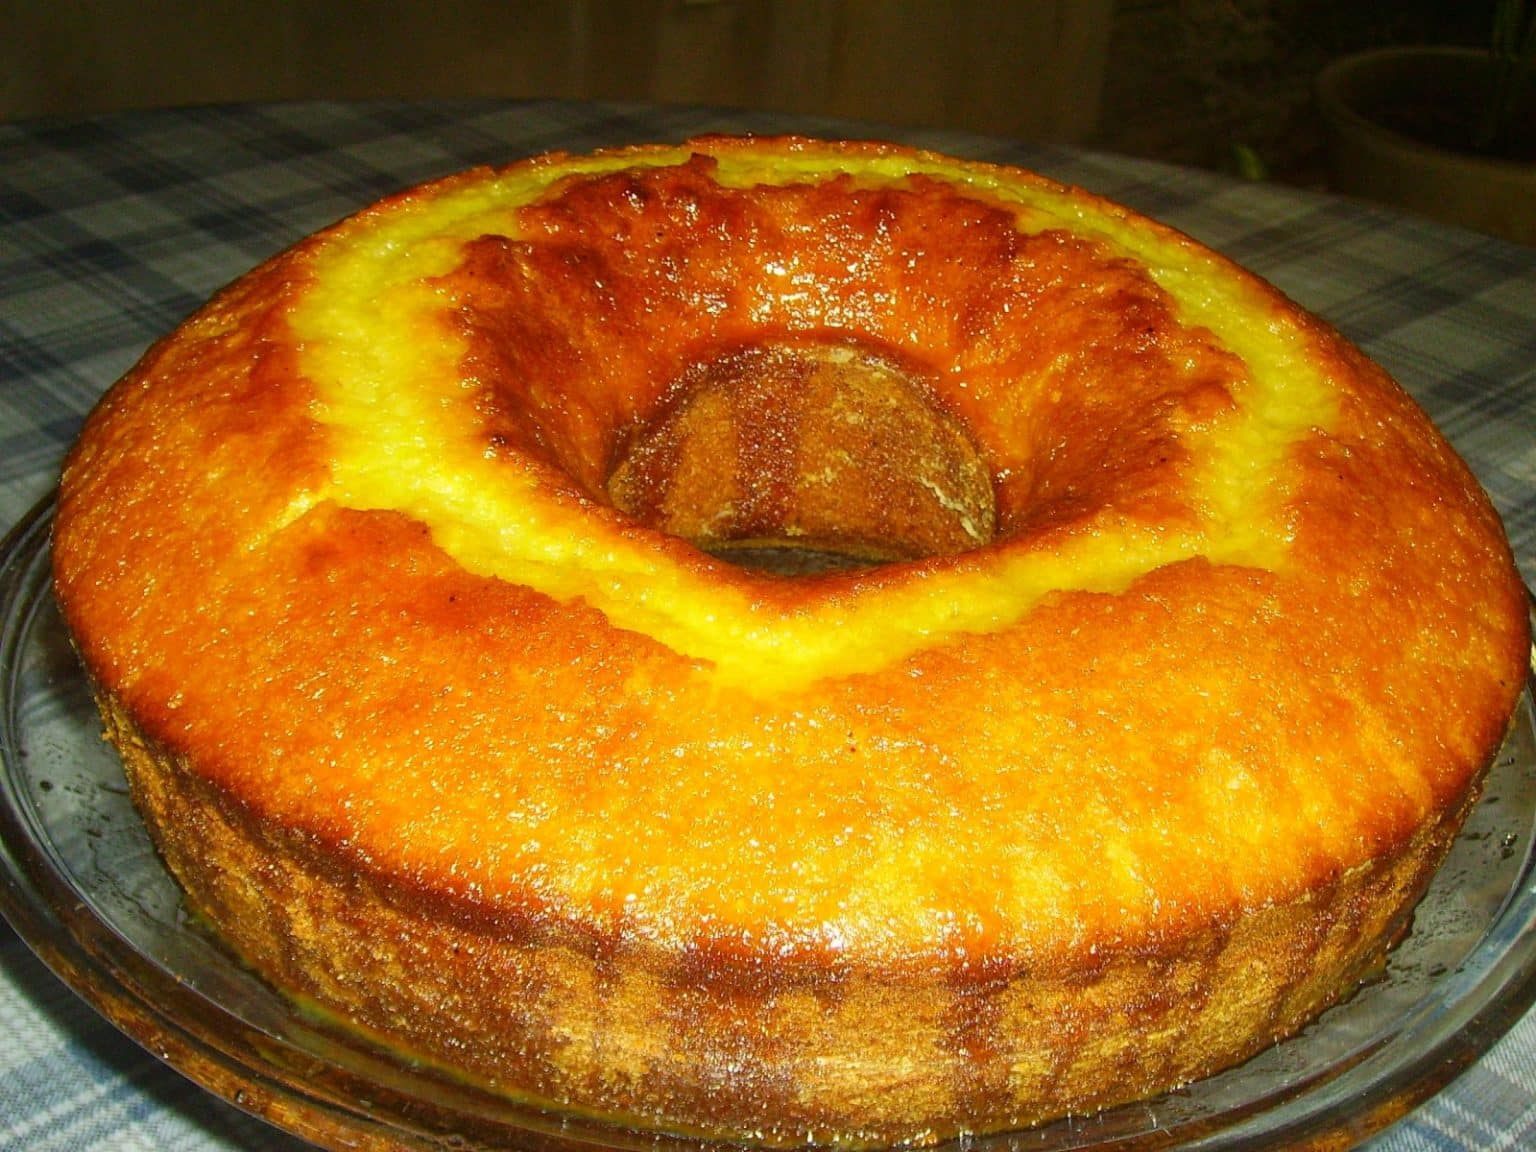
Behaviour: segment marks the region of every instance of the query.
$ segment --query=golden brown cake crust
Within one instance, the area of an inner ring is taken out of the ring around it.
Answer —
[[[558,157],[453,178],[387,201],[257,268],[159,345],[102,401],[65,469],[54,543],[58,596],[153,834],[201,913],[258,971],[373,1031],[519,1095],[681,1130],[879,1141],[1010,1126],[1153,1093],[1242,1059],[1341,996],[1405,925],[1503,735],[1527,665],[1526,600],[1495,513],[1463,464],[1383,371],[1265,285],[1170,231],[1037,177],[877,146],[714,140],[587,161]],[[900,561],[789,579],[717,559],[670,532],[715,551],[782,538]],[[389,374],[402,359],[454,369],[409,380],[431,403],[410,410]],[[399,289],[348,276],[409,258],[424,261]],[[870,462],[916,442],[890,480],[870,481]],[[468,203],[463,235],[435,223]]]

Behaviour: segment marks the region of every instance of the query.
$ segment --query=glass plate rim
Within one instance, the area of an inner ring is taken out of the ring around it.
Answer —
[[[598,1147],[691,1150],[726,1146],[718,1142],[640,1130],[498,1100],[488,1125],[473,1109],[486,1100],[471,1088],[461,1097],[418,1099],[383,1055],[376,1080],[355,1063],[315,1071],[316,1055],[261,1029],[140,952],[75,898],[9,786],[17,726],[13,682],[33,619],[51,595],[48,555],[56,492],[38,502],[0,543],[0,914],[50,970],[112,1024],[158,1058],[230,1104],[320,1146],[379,1148],[516,1148],[536,1152]],[[1057,1147],[1092,1152],[1192,1149],[1214,1152],[1351,1146],[1375,1134],[1445,1088],[1504,1036],[1536,1003],[1536,827],[1528,827],[1515,881],[1464,964],[1445,975],[1445,998],[1422,998],[1392,1031],[1340,1062],[1243,1108],[1165,1128],[1108,1128],[1102,1141],[1086,1132],[1108,1117],[1137,1111],[1139,1104],[1024,1131],[965,1137],[936,1146],[987,1152]],[[1531,725],[1536,656],[1534,646],[1523,708],[1524,723]],[[1052,1144],[1050,1132],[1081,1127],[1083,1140]],[[1500,926],[1516,929],[1496,947]]]

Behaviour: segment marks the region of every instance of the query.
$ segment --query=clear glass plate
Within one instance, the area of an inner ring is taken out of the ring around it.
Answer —
[[[321,1027],[234,962],[190,921],[130,802],[116,757],[100,738],[96,713],[53,602],[49,579],[50,504],[45,503],[10,534],[0,554],[0,909],[46,964],[121,1029],[207,1089],[297,1135],[332,1148],[700,1149],[698,1142],[548,1112],[490,1096]],[[1019,1133],[962,1141],[976,1150],[1343,1148],[1364,1139],[1437,1091],[1492,1045],[1536,1000],[1536,907],[1532,850],[1536,802],[1536,737],[1528,688],[1506,745],[1491,770],[1485,792],[1404,939],[1378,977],[1302,1033],[1235,1069],[1159,1099]]]

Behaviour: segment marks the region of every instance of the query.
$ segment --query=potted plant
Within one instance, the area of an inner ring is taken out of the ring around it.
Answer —
[[[1317,80],[1316,95],[1329,142],[1331,178],[1335,189],[1417,211],[1444,221],[1473,227],[1523,243],[1536,245],[1536,13],[1536,0],[1497,0],[1488,50],[1435,46],[1385,48],[1345,57],[1326,67]]]

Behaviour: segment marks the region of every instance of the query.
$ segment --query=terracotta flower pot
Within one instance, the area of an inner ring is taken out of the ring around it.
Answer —
[[[1476,152],[1471,144],[1493,86],[1487,54],[1476,50],[1442,47],[1411,47],[1378,50],[1346,57],[1328,66],[1317,79],[1316,96],[1328,136],[1334,190],[1414,211],[1445,222],[1467,226],[1530,245],[1536,245],[1536,144],[1531,126],[1536,123],[1536,102],[1527,83],[1513,119],[1517,135],[1507,143],[1508,156]]]

